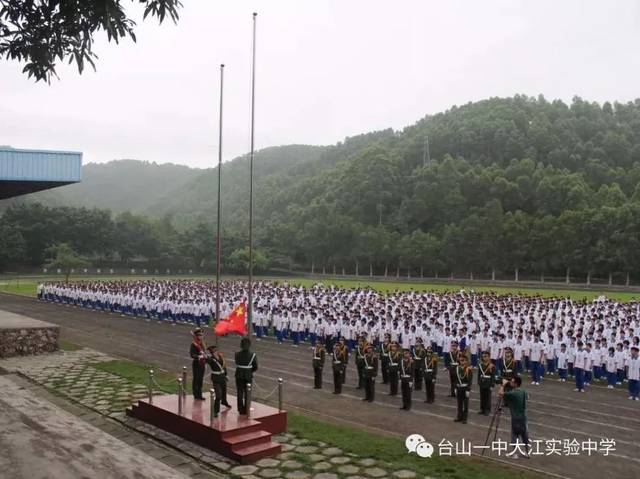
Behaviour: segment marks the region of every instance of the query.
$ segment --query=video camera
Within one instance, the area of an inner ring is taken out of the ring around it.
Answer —
[[[509,391],[513,389],[513,387],[511,384],[511,379],[505,378],[501,376],[497,377],[496,377],[495,383],[499,386],[501,385],[503,386],[505,391]]]

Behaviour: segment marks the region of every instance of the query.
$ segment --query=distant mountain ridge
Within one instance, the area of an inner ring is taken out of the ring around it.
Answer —
[[[90,163],[83,165],[80,183],[0,202],[0,208],[16,202],[38,202],[52,206],[70,206],[109,209],[115,213],[127,211],[154,216],[189,213],[188,216],[200,211],[210,202],[212,192],[217,191],[217,168],[202,169],[171,163],[159,164],[152,162],[129,159],[121,159],[98,164]],[[325,147],[298,145],[289,145],[269,148],[258,151],[255,156],[254,175],[256,182],[272,174],[278,174],[285,170],[294,171],[300,165],[316,160]],[[223,163],[223,190],[233,198],[240,191],[236,183],[248,184],[248,154]]]
[[[49,205],[62,206],[79,206],[105,208],[118,212],[126,211],[143,212],[166,194],[181,187],[186,183],[202,173],[202,170],[174,164],[159,164],[127,159],[100,164],[90,163],[82,166],[82,182],[34,194],[22,199],[31,202],[41,202]]]
[[[255,156],[254,211],[255,242],[276,264],[323,268],[343,268],[347,271],[386,271],[391,267],[435,272],[462,271],[486,274],[509,270],[517,274],[631,273],[640,271],[640,101],[596,103],[576,97],[570,102],[518,95],[473,102],[425,117],[401,130],[385,129],[348,138],[332,146],[287,145],[259,150]],[[217,170],[126,161],[87,166],[84,183],[28,197],[23,201],[44,201],[50,205],[96,206],[117,212],[127,210],[151,216],[196,238],[213,239],[217,208]],[[246,244],[249,206],[249,163],[246,154],[222,165],[222,205],[223,244]],[[170,228],[162,227],[149,233],[154,238],[163,239]]]

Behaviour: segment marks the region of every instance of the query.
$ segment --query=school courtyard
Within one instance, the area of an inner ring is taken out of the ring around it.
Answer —
[[[399,410],[399,399],[388,397],[386,388],[378,381],[375,402],[363,404],[361,391],[355,389],[357,379],[353,360],[349,365],[346,384],[341,396],[332,395],[330,367],[324,369],[324,389],[314,390],[309,347],[278,343],[268,338],[252,345],[260,360],[256,383],[256,400],[274,401],[272,392],[280,376],[285,382],[284,404],[291,414],[289,435],[280,439],[287,444],[284,456],[271,463],[244,469],[233,469],[234,465],[204,457],[202,451],[190,455],[180,449],[182,440],[173,445],[186,465],[215,476],[344,478],[349,477],[553,477],[576,478],[605,475],[611,478],[633,477],[640,468],[640,446],[637,440],[637,430],[640,425],[637,404],[629,401],[625,390],[609,390],[595,383],[585,394],[574,393],[571,383],[560,383],[552,375],[536,388],[525,379],[524,386],[530,393],[529,412],[530,437],[538,442],[539,452],[530,459],[512,460],[496,449],[486,451],[484,459],[478,457],[487,436],[490,418],[476,414],[478,407],[477,387],[472,393],[469,424],[454,423],[455,399],[447,397],[448,381],[444,374],[439,376],[435,404],[424,404],[423,392],[414,392],[414,408],[409,412]],[[75,376],[46,363],[41,356],[13,362],[9,369],[24,374],[45,390],[84,405],[112,420],[120,417],[127,403],[144,394],[145,367],[151,366],[160,371],[166,388],[174,387],[173,376],[188,364],[189,326],[174,325],[44,303],[27,296],[0,294],[0,309],[61,325],[61,343],[66,348],[85,352],[70,351],[54,354],[76,359],[67,361]],[[439,456],[421,460],[404,448],[405,437],[417,433],[433,444]],[[239,338],[221,338],[219,343],[228,357],[238,348]],[[509,441],[509,414],[506,408],[499,426],[498,437]],[[90,396],[83,395],[83,384],[112,380],[115,385],[100,389],[92,388]],[[96,378],[78,373],[90,367],[102,374]],[[206,339],[213,342],[213,334],[208,330]],[[94,358],[87,361],[77,359],[88,355]],[[55,369],[57,373],[55,380],[48,377]],[[210,465],[219,462],[218,469]],[[104,356],[97,359],[92,354]]]

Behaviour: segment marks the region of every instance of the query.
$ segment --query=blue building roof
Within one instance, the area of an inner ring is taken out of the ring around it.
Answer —
[[[82,153],[76,152],[16,149],[8,147],[0,147],[0,199],[64,185],[81,181]]]

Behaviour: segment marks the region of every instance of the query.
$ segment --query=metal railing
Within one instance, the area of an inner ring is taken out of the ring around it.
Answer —
[[[187,392],[187,369],[185,365],[182,369],[182,376],[177,378],[178,388],[178,414],[182,415],[184,410]],[[268,400],[277,393],[277,405],[279,413],[283,411],[284,397],[284,380],[280,376],[277,380],[277,385],[270,391],[264,395],[260,395],[259,399],[263,401]],[[153,369],[149,369],[147,383],[147,398],[149,404],[153,404],[153,397],[156,390],[167,394],[172,394],[157,383]],[[251,403],[254,397],[254,392],[257,395],[259,391],[266,392],[254,379],[254,382],[247,384],[247,396],[246,400],[247,408],[247,416],[250,416]],[[216,397],[215,389],[213,387],[209,390],[211,403],[210,406],[211,418],[218,417],[214,412],[214,404]]]

